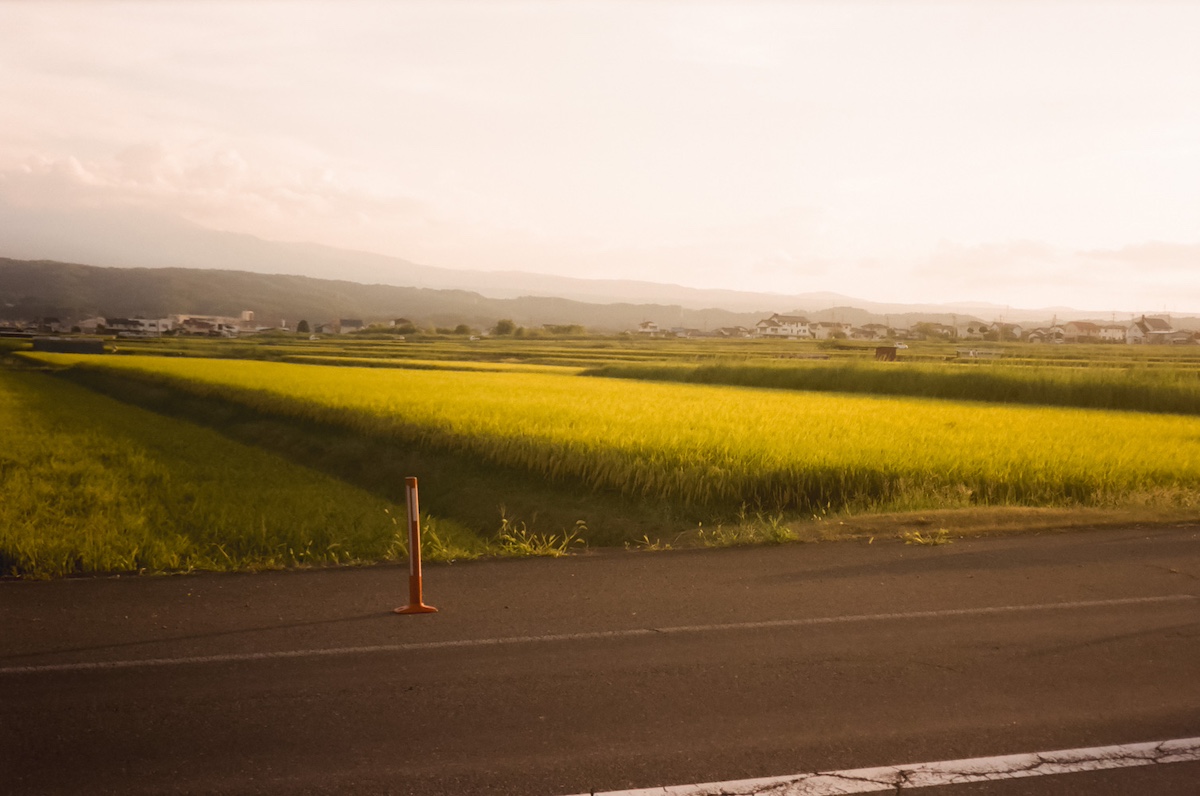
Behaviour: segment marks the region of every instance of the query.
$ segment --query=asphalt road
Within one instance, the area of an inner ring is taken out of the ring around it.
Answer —
[[[405,617],[390,612],[406,598],[405,568],[0,583],[0,791],[15,793],[268,793],[527,794],[549,796],[1162,740],[1200,736],[1200,526],[964,540],[934,548],[879,541],[711,551],[592,554],[565,559],[464,563],[426,568],[426,598],[440,613]],[[911,791],[930,794],[1200,793],[1200,763],[1180,764]]]

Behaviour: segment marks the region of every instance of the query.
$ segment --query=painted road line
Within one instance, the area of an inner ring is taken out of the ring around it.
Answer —
[[[591,793],[580,796],[835,796],[971,783],[1152,765],[1200,761],[1200,737],[1165,741],[968,759],[815,773],[747,780]]]
[[[0,667],[0,675],[10,675],[164,667],[184,665],[216,664],[354,655],[409,652],[461,648],[475,648],[560,642],[623,639],[653,636],[777,628],[792,628],[870,622],[899,621],[1012,614],[1043,611],[1117,607],[1195,601],[1200,597],[1188,594],[1162,596],[990,607],[806,618],[737,623],[673,626],[530,636],[520,636],[278,651],[84,662]],[[158,643],[170,643],[169,638]]]

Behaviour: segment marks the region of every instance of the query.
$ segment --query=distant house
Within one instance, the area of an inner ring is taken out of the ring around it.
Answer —
[[[216,332],[218,324],[212,321],[203,318],[193,317],[188,317],[178,323],[177,327],[183,334],[198,335],[206,335]]]
[[[1126,326],[1126,342],[1130,344],[1151,344],[1156,343],[1160,344],[1168,342],[1168,337],[1173,331],[1168,321],[1162,318],[1143,316],[1140,319],[1132,322]]]
[[[1122,343],[1126,341],[1128,328],[1126,324],[1105,324],[1100,326],[1098,336],[1101,341]]]
[[[337,319],[337,320],[316,324],[311,327],[314,334],[345,334],[361,330],[367,328],[363,321],[355,319]]]
[[[810,323],[807,318],[801,316],[783,315],[775,313],[770,317],[756,323],[756,332],[759,337],[792,339],[807,338],[812,336]]]
[[[851,324],[832,321],[819,321],[809,325],[811,336],[819,340],[823,340],[849,336],[853,328]]]
[[[252,331],[256,329],[251,311],[246,311],[239,317],[187,314],[177,314],[170,316],[170,321],[179,332],[190,335],[233,337],[244,331]]]
[[[1180,330],[1174,330],[1166,335],[1164,342],[1171,344],[1190,344],[1198,342],[1196,334],[1190,331]]]
[[[715,330],[713,336],[728,338],[748,338],[753,336],[754,332],[746,327],[738,326],[731,327],[722,327]]]
[[[163,332],[171,330],[173,325],[169,318],[155,318],[151,319],[139,318],[105,317],[103,325],[107,332],[127,337],[159,337]]]
[[[1065,340],[1072,342],[1094,342],[1100,340],[1101,325],[1086,321],[1071,321],[1063,326],[1064,336]]]
[[[853,336],[857,339],[876,340],[885,339],[894,334],[894,330],[884,324],[874,323],[869,323],[856,330]]]
[[[81,319],[74,325],[79,328],[81,332],[88,334],[92,334],[96,333],[98,328],[105,326],[105,318],[97,316]]]
[[[141,331],[141,325],[140,320],[121,317],[105,317],[103,325],[106,331],[114,332],[131,331]]]
[[[1020,340],[1024,330],[1020,325],[1000,322],[996,322],[987,327],[990,332],[997,334],[997,339],[1001,341],[1007,341]]]
[[[1065,339],[1065,333],[1064,328],[1056,325],[1055,326],[1038,328],[1031,331],[1026,340],[1031,343],[1063,343]]]
[[[652,337],[660,336],[662,332],[654,321],[642,321],[636,330],[636,334]]]

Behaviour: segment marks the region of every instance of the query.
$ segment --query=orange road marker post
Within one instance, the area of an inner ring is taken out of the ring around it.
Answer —
[[[416,477],[407,477],[406,482],[407,512],[409,527],[409,604],[393,609],[396,614],[412,614],[435,613],[438,609],[424,604],[422,596],[422,575],[420,553],[420,527],[417,482]]]

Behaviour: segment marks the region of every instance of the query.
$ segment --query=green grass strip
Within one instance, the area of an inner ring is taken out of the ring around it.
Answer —
[[[842,361],[826,363],[759,364],[611,364],[587,370],[583,375],[629,379],[828,392],[864,393],[883,395],[1184,414],[1200,414],[1200,362],[1192,361],[1170,369],[1131,365],[1120,367],[1027,367],[988,363],[913,364]]]

